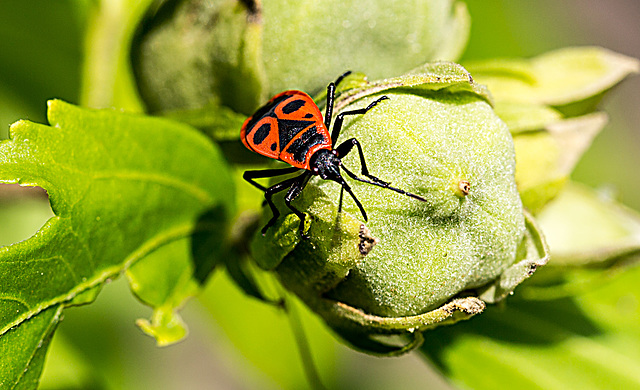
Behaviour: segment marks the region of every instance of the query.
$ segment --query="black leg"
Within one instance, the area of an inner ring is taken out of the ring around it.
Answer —
[[[353,146],[356,146],[358,150],[361,164],[361,174],[369,178],[374,181],[384,185],[388,185],[389,183],[381,180],[374,176],[370,174],[366,165],[364,154],[362,148],[360,144],[356,138],[352,138],[345,141],[335,148],[337,155],[341,158],[347,155],[353,148]]]
[[[343,165],[340,166],[346,172],[348,176],[357,181],[378,186],[384,188],[394,191],[398,193],[403,194],[421,201],[426,202],[426,199],[418,195],[393,187],[391,187],[388,183],[371,181],[364,179],[358,177],[350,171]]]
[[[325,119],[325,125],[328,130],[331,124],[332,115],[334,103],[335,93],[336,88],[343,79],[347,76],[353,72],[347,71],[341,75],[337,78],[335,82],[329,84],[327,88],[326,108]]]
[[[299,168],[291,167],[286,168],[271,169],[257,170],[251,170],[245,171],[243,175],[243,179],[262,191],[266,191],[267,188],[253,180],[259,178],[266,178],[278,176],[296,172],[299,171]]]
[[[301,175],[297,177],[295,182],[291,186],[284,199],[287,206],[290,209],[297,215],[300,220],[299,231],[302,238],[308,239],[310,237],[304,233],[304,229],[305,215],[299,210],[291,204],[294,199],[298,197],[307,184],[309,180],[312,175],[311,172],[306,172]]]
[[[341,129],[344,118],[344,116],[349,115],[355,115],[364,114],[377,105],[381,101],[390,99],[385,95],[368,105],[366,108],[343,112],[338,115],[335,122],[331,135],[332,145],[336,143]]]
[[[304,173],[303,175],[285,180],[270,187],[265,190],[265,199],[271,209],[273,216],[263,228],[260,232],[264,235],[269,227],[273,226],[277,220],[280,214],[280,212],[272,201],[272,196],[277,193],[285,190],[292,187],[298,181],[300,177],[305,175]]]

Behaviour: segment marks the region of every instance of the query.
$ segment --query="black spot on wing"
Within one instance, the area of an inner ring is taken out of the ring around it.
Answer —
[[[264,117],[276,117],[274,111],[276,106],[286,99],[290,98],[291,95],[283,95],[259,108],[252,116],[250,121],[246,124],[246,136],[247,136],[256,129],[254,129],[255,125]]]
[[[293,155],[294,160],[300,162],[304,162],[309,151],[313,146],[320,144],[327,143],[328,141],[323,134],[318,132],[316,126],[313,126],[308,129],[298,138],[292,142],[285,151]]]
[[[277,147],[277,143],[273,143],[270,148],[272,151],[276,151]]]
[[[254,132],[253,137],[253,143],[256,145],[260,145],[268,136],[271,130],[271,126],[270,123],[264,123]]]
[[[282,112],[285,114],[290,114],[298,110],[305,105],[305,101],[300,99],[296,100],[294,100],[288,103],[282,108]]]
[[[313,118],[313,114],[312,113],[308,113],[303,117],[306,118]]]
[[[282,119],[278,119],[279,139],[279,144],[283,147],[286,145],[301,132],[308,127],[314,124],[314,121],[290,120]]]

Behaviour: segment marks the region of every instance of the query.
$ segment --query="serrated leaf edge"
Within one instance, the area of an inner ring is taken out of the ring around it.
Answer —
[[[104,269],[92,279],[80,284],[66,295],[55,298],[37,306],[25,312],[0,330],[0,336],[4,334],[9,330],[50,307],[57,304],[64,304],[70,301],[79,294],[91,288],[95,287],[111,278],[118,276],[133,264],[158,248],[170,242],[192,235],[196,230],[195,224],[184,224],[161,234],[141,245],[137,250],[133,252],[118,266],[109,267]],[[50,224],[38,233],[46,233],[46,230],[51,228],[52,224]],[[11,246],[5,248],[11,248]]]

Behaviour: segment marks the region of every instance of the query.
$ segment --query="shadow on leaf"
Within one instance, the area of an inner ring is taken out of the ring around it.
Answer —
[[[204,284],[211,273],[219,263],[224,261],[224,251],[219,250],[225,245],[226,234],[225,234],[228,221],[227,211],[223,205],[219,204],[200,215],[191,238],[191,259],[193,262],[193,277],[200,285]]]
[[[601,330],[587,317],[581,309],[572,299],[566,298],[558,300],[537,302],[512,299],[503,307],[490,306],[482,314],[464,322],[458,323],[452,326],[440,327],[425,334],[425,341],[419,352],[429,358],[444,372],[448,372],[447,360],[446,355],[461,344],[475,344],[475,348],[481,348],[486,343],[491,343],[518,348],[527,347],[551,347],[574,337],[592,337],[602,334]]]

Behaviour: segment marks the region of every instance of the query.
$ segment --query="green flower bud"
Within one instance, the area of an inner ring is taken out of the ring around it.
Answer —
[[[386,189],[347,179],[370,218],[365,223],[351,197],[345,196],[339,213],[340,186],[333,182],[314,178],[294,205],[309,214],[308,240],[299,239],[298,220],[292,213],[282,218],[264,235],[256,235],[252,247],[254,256],[262,267],[276,271],[285,287],[296,293],[347,339],[357,344],[357,334],[414,332],[444,321],[453,321],[482,311],[485,303],[502,299],[537,266],[545,262],[544,243],[530,220],[526,222],[515,182],[515,161],[513,141],[507,127],[494,113],[484,90],[475,84],[464,69],[454,64],[441,63],[422,67],[405,76],[373,83],[342,93],[335,105],[340,110],[363,108],[383,94],[389,97],[365,115],[348,117],[338,142],[354,137],[362,144],[370,173],[396,187],[426,198],[425,202]],[[356,151],[341,159],[354,172],[360,172],[360,161]],[[481,298],[453,299],[464,292]],[[280,211],[288,210],[280,203]],[[372,349],[368,343],[361,348]]]
[[[180,0],[167,2],[154,14],[149,16],[134,44],[134,66],[141,95],[151,111],[200,108],[216,102],[248,115],[273,94],[289,89],[299,89],[309,92],[320,92],[329,80],[348,69],[364,71],[372,77],[380,78],[406,71],[429,60],[454,60],[462,53],[468,36],[469,18],[464,3],[451,0],[413,1],[399,1],[377,0],[364,2],[356,0],[296,1],[289,0],[249,1]]]

